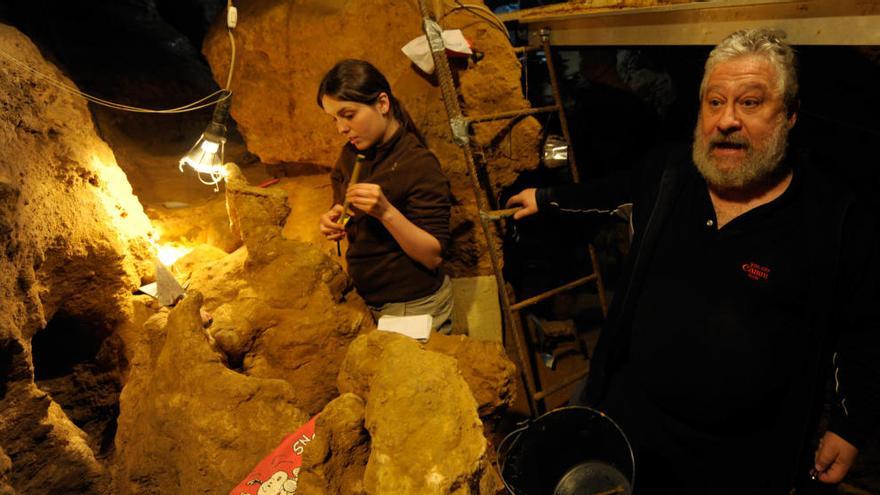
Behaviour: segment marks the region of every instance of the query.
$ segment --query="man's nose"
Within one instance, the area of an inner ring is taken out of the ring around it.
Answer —
[[[725,105],[720,116],[717,124],[719,131],[726,134],[737,130],[741,129],[742,125],[737,112],[736,108],[734,104]]]

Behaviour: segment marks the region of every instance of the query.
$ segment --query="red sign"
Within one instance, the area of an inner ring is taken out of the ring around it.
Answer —
[[[257,464],[243,481],[229,492],[229,495],[292,495],[297,493],[297,484],[304,448],[315,436],[314,430],[316,415],[294,433],[286,435],[280,445],[270,454]]]

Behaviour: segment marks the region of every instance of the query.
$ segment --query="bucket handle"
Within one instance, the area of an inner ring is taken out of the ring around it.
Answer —
[[[531,426],[533,422],[529,417],[523,421],[517,424],[517,428],[508,433],[499,443],[496,449],[496,454],[500,460],[502,459],[499,469],[499,477],[510,495],[518,495],[513,488],[509,486],[503,475],[506,465],[507,455],[523,432],[527,431]],[[506,452],[504,446],[509,441],[511,441]]]

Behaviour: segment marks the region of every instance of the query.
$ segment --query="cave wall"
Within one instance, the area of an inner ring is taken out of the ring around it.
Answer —
[[[99,360],[100,348],[113,355],[109,330],[129,313],[128,296],[148,272],[150,224],[108,146],[97,135],[85,100],[62,91],[20,66],[20,62],[72,86],[72,82],[44,58],[28,38],[12,27],[0,24],[0,46],[17,61],[0,57],[0,206],[0,370],[0,447],[9,461],[0,471],[0,478],[24,493],[43,491],[102,493],[106,474],[94,448],[96,442],[67,414],[58,396],[65,395],[56,389],[52,395],[34,383],[43,370],[37,369],[31,352],[34,337],[55,321],[78,321],[95,343],[91,365]],[[87,379],[76,398],[65,396],[73,402],[88,400]],[[71,326],[61,324],[55,330],[62,333]],[[46,469],[46,459],[54,460],[50,469]]]
[[[109,147],[98,136],[86,103],[0,57],[0,211],[0,484],[0,493],[56,492],[61,493],[225,493],[286,431],[291,431],[338,394],[336,375],[349,342],[371,326],[365,305],[353,294],[340,267],[308,242],[283,238],[286,193],[230,184],[233,231],[245,245],[231,253],[205,246],[190,259],[191,287],[206,294],[192,293],[171,313],[146,297],[130,295],[152,272],[152,250],[146,238],[153,229]],[[496,345],[491,366],[462,368],[472,390],[458,387],[473,444],[481,448],[464,467],[472,475],[484,473],[486,451],[477,412],[507,406],[512,400],[513,368]],[[72,85],[22,33],[0,24],[0,46],[17,59]],[[443,360],[447,369],[437,376],[458,375],[461,358]],[[205,329],[203,309],[213,313],[213,324]],[[451,346],[448,353],[474,353]],[[402,409],[388,414],[409,415],[404,403]],[[487,369],[498,376],[487,383]],[[449,472],[454,484],[460,475]]]

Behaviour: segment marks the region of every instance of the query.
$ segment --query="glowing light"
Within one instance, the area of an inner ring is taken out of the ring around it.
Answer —
[[[217,102],[211,122],[192,148],[179,162],[179,171],[184,172],[184,167],[188,166],[196,171],[201,182],[207,185],[213,185],[215,190],[219,192],[219,184],[227,177],[228,172],[224,166],[224,151],[226,128],[225,123],[228,117],[231,103],[231,95]]]
[[[165,266],[171,266],[179,259],[192,251],[192,249],[184,246],[171,244],[166,244],[158,246],[158,258]]]
[[[184,172],[184,167],[188,166],[197,172],[200,180],[207,185],[214,185],[215,187],[228,176],[228,172],[226,168],[223,164],[223,155],[225,138],[216,139],[216,136],[210,136],[204,133],[190,151],[179,161],[179,171]]]
[[[103,212],[103,216],[121,241],[137,251],[134,256],[149,255],[141,250],[146,250],[147,246],[140,241],[145,235],[149,235],[153,228],[138,199],[133,193],[131,185],[126,175],[118,165],[112,152],[107,145],[101,142],[90,151],[89,161],[96,178],[96,187],[89,188],[96,203],[92,206],[79,206],[90,211]]]
[[[157,253],[157,257],[162,264],[170,268],[177,260],[191,252],[193,248],[178,242],[159,243],[160,234],[157,232],[153,234],[153,236],[148,238]]]

